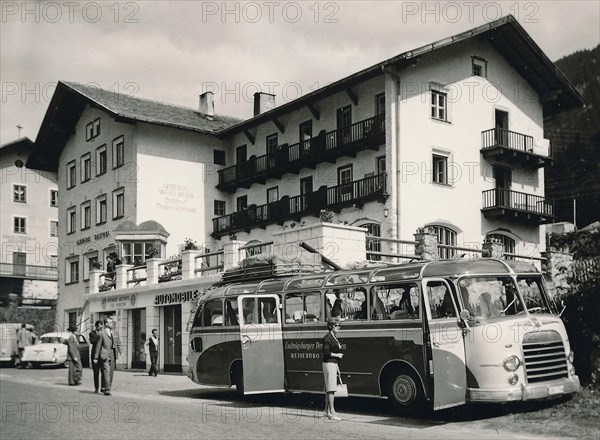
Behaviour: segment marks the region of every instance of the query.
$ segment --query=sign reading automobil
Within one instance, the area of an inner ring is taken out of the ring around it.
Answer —
[[[186,291],[161,294],[155,296],[154,305],[166,305],[186,302],[195,300],[198,295],[198,289]]]

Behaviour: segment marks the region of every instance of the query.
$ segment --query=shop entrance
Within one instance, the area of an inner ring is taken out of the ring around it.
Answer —
[[[136,369],[146,369],[145,347],[145,343],[147,339],[146,332],[146,311],[145,307],[140,309],[135,309],[131,310],[132,328],[133,339],[131,368]]]
[[[181,345],[182,341],[182,333],[181,316],[182,312],[181,305],[168,306],[163,308],[164,318],[163,340],[164,346],[164,372],[182,372],[182,349]]]

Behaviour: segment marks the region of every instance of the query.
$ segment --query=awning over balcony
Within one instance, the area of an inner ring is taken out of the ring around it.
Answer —
[[[484,191],[482,192],[483,202],[482,212],[487,217],[496,217],[508,220],[519,220],[528,221],[536,223],[549,223],[555,221],[553,205],[552,201],[540,196],[514,191],[498,188]]]

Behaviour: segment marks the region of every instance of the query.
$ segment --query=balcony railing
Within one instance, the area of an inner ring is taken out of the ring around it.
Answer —
[[[514,191],[498,188],[494,189],[483,191],[483,205],[482,212],[491,216],[498,216],[508,218],[521,218],[533,220],[539,223],[543,223],[555,220],[553,202],[542,196],[535,195]]]
[[[23,278],[27,278],[43,280],[49,280],[58,281],[58,271],[57,267],[49,266],[41,266],[20,264],[4,263],[0,263],[0,275],[5,276]]]
[[[534,137],[500,128],[495,128],[481,132],[481,152],[485,158],[491,158],[501,160],[508,162],[534,166],[538,168],[552,164],[553,160],[551,156],[551,151],[549,146],[547,155],[534,153]]]
[[[213,219],[213,236],[217,237],[238,231],[247,230],[258,227],[265,227],[269,224],[279,223],[292,219],[298,219],[303,216],[311,215],[318,216],[321,209],[339,210],[344,207],[355,205],[360,206],[366,202],[377,200],[383,201],[387,196],[386,189],[386,177],[385,172],[377,175],[328,188],[323,186],[317,191],[292,197],[286,196],[275,202],[257,206],[252,204],[246,209],[224,216]]]
[[[256,157],[252,156],[246,161],[220,170],[218,189],[233,191],[238,187],[249,187],[252,183],[263,182],[270,178],[278,178],[288,172],[297,172],[304,167],[314,167],[325,160],[334,161],[336,157],[347,155],[354,156],[359,151],[370,148],[377,149],[381,143],[385,142],[385,115],[378,115],[353,124],[347,128],[334,130],[329,132],[322,131],[319,135],[292,145],[284,144],[279,146],[275,152]]]

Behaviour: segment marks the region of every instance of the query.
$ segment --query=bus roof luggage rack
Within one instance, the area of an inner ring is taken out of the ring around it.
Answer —
[[[232,268],[223,272],[222,282],[225,284],[236,282],[258,280],[275,277],[317,273],[323,271],[321,264],[301,258],[289,260],[286,260],[278,256],[267,254],[259,254],[254,256],[248,257],[242,260],[241,267]]]

